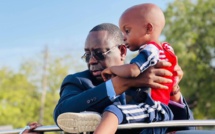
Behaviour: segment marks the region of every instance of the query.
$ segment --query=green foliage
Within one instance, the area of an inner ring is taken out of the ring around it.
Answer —
[[[211,61],[215,59],[215,16],[215,1],[211,0],[197,0],[193,1],[189,0],[177,0],[170,4],[165,12],[166,20],[166,26],[163,33],[165,36],[167,41],[174,47],[179,63],[184,71],[184,76],[182,81],[180,85],[184,95],[193,111],[194,111],[195,118],[200,119],[206,118],[210,119],[215,118],[215,82],[215,64]]]
[[[43,63],[45,59],[41,57],[42,58],[34,59],[33,63],[31,59],[22,64],[21,67],[20,72],[21,72],[30,79],[32,83],[36,86],[37,90],[40,95],[40,97],[38,101],[39,102],[41,107],[41,100],[43,89],[42,83],[44,67],[44,64],[47,64],[46,73],[45,78],[46,76],[47,81],[46,86],[46,90],[45,107],[43,112],[44,114],[43,122],[40,123],[44,124],[48,124],[46,125],[55,124],[53,118],[53,112],[58,100],[59,100],[59,90],[62,82],[64,78],[68,73],[70,69],[76,69],[73,63],[75,63],[75,60],[70,56],[56,57],[52,57],[48,56],[47,63]],[[40,111],[38,109],[37,114],[37,121],[39,121],[39,115]],[[81,67],[79,67],[79,69],[84,69]]]
[[[21,64],[19,72],[14,72],[8,69],[9,68],[4,68],[0,69],[0,103],[0,125],[11,125],[15,128],[20,128],[26,126],[27,123],[36,121],[39,122],[40,116],[41,100],[43,88],[42,87],[42,83],[44,67],[44,59],[41,55],[36,58],[27,60]],[[46,88],[45,107],[43,112],[44,114],[42,125],[51,125],[55,124],[53,118],[53,111],[59,99],[59,92],[60,86],[64,78],[68,74],[70,70],[76,71],[83,70],[85,66],[83,67],[79,64],[72,64],[77,63],[75,59],[70,56],[54,57],[49,56],[46,63],[47,65],[45,78],[47,79]]]
[[[1,116],[0,125],[11,125],[11,124],[15,127],[22,127],[26,125],[29,121],[36,120],[38,107],[39,105],[38,98],[39,100],[39,95],[36,91],[36,87],[27,80],[26,76],[23,75],[19,73],[15,73],[7,69],[4,69],[0,70],[0,80],[1,78],[0,87],[0,116]]]

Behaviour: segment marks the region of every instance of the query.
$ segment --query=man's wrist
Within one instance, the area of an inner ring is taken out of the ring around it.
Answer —
[[[180,92],[180,88],[178,84],[177,86],[173,87],[173,90],[170,94],[170,96],[173,96],[179,93]]]
[[[180,88],[177,84],[175,87],[174,85],[172,92],[170,94],[170,100],[180,103],[181,95]]]

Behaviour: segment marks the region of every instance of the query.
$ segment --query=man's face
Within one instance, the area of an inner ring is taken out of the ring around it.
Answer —
[[[102,76],[101,78],[101,73],[105,68],[118,65],[122,65],[124,62],[124,60],[122,60],[121,53],[119,48],[114,46],[120,45],[121,44],[117,44],[108,36],[108,32],[106,31],[95,31],[89,33],[85,43],[85,55],[89,55],[87,56],[89,57],[87,61],[88,67],[93,76],[95,76],[97,80],[102,81],[103,81]],[[106,51],[110,50],[109,52],[104,55],[103,53],[103,58],[101,57],[97,57],[95,54],[108,52]]]

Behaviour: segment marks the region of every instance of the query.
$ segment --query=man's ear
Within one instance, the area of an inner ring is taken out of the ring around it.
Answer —
[[[150,23],[149,22],[146,26],[147,35],[148,34],[150,34],[151,33],[153,29],[153,25]]]
[[[122,60],[124,61],[126,57],[127,53],[127,49],[125,45],[121,45],[119,46],[121,59]]]

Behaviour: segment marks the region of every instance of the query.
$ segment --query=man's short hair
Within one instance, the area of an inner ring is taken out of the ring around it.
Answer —
[[[91,29],[90,32],[99,31],[107,31],[110,37],[113,38],[113,39],[116,43],[120,45],[123,44],[124,44],[124,38],[122,33],[120,29],[116,25],[109,23],[104,23],[100,24]]]

